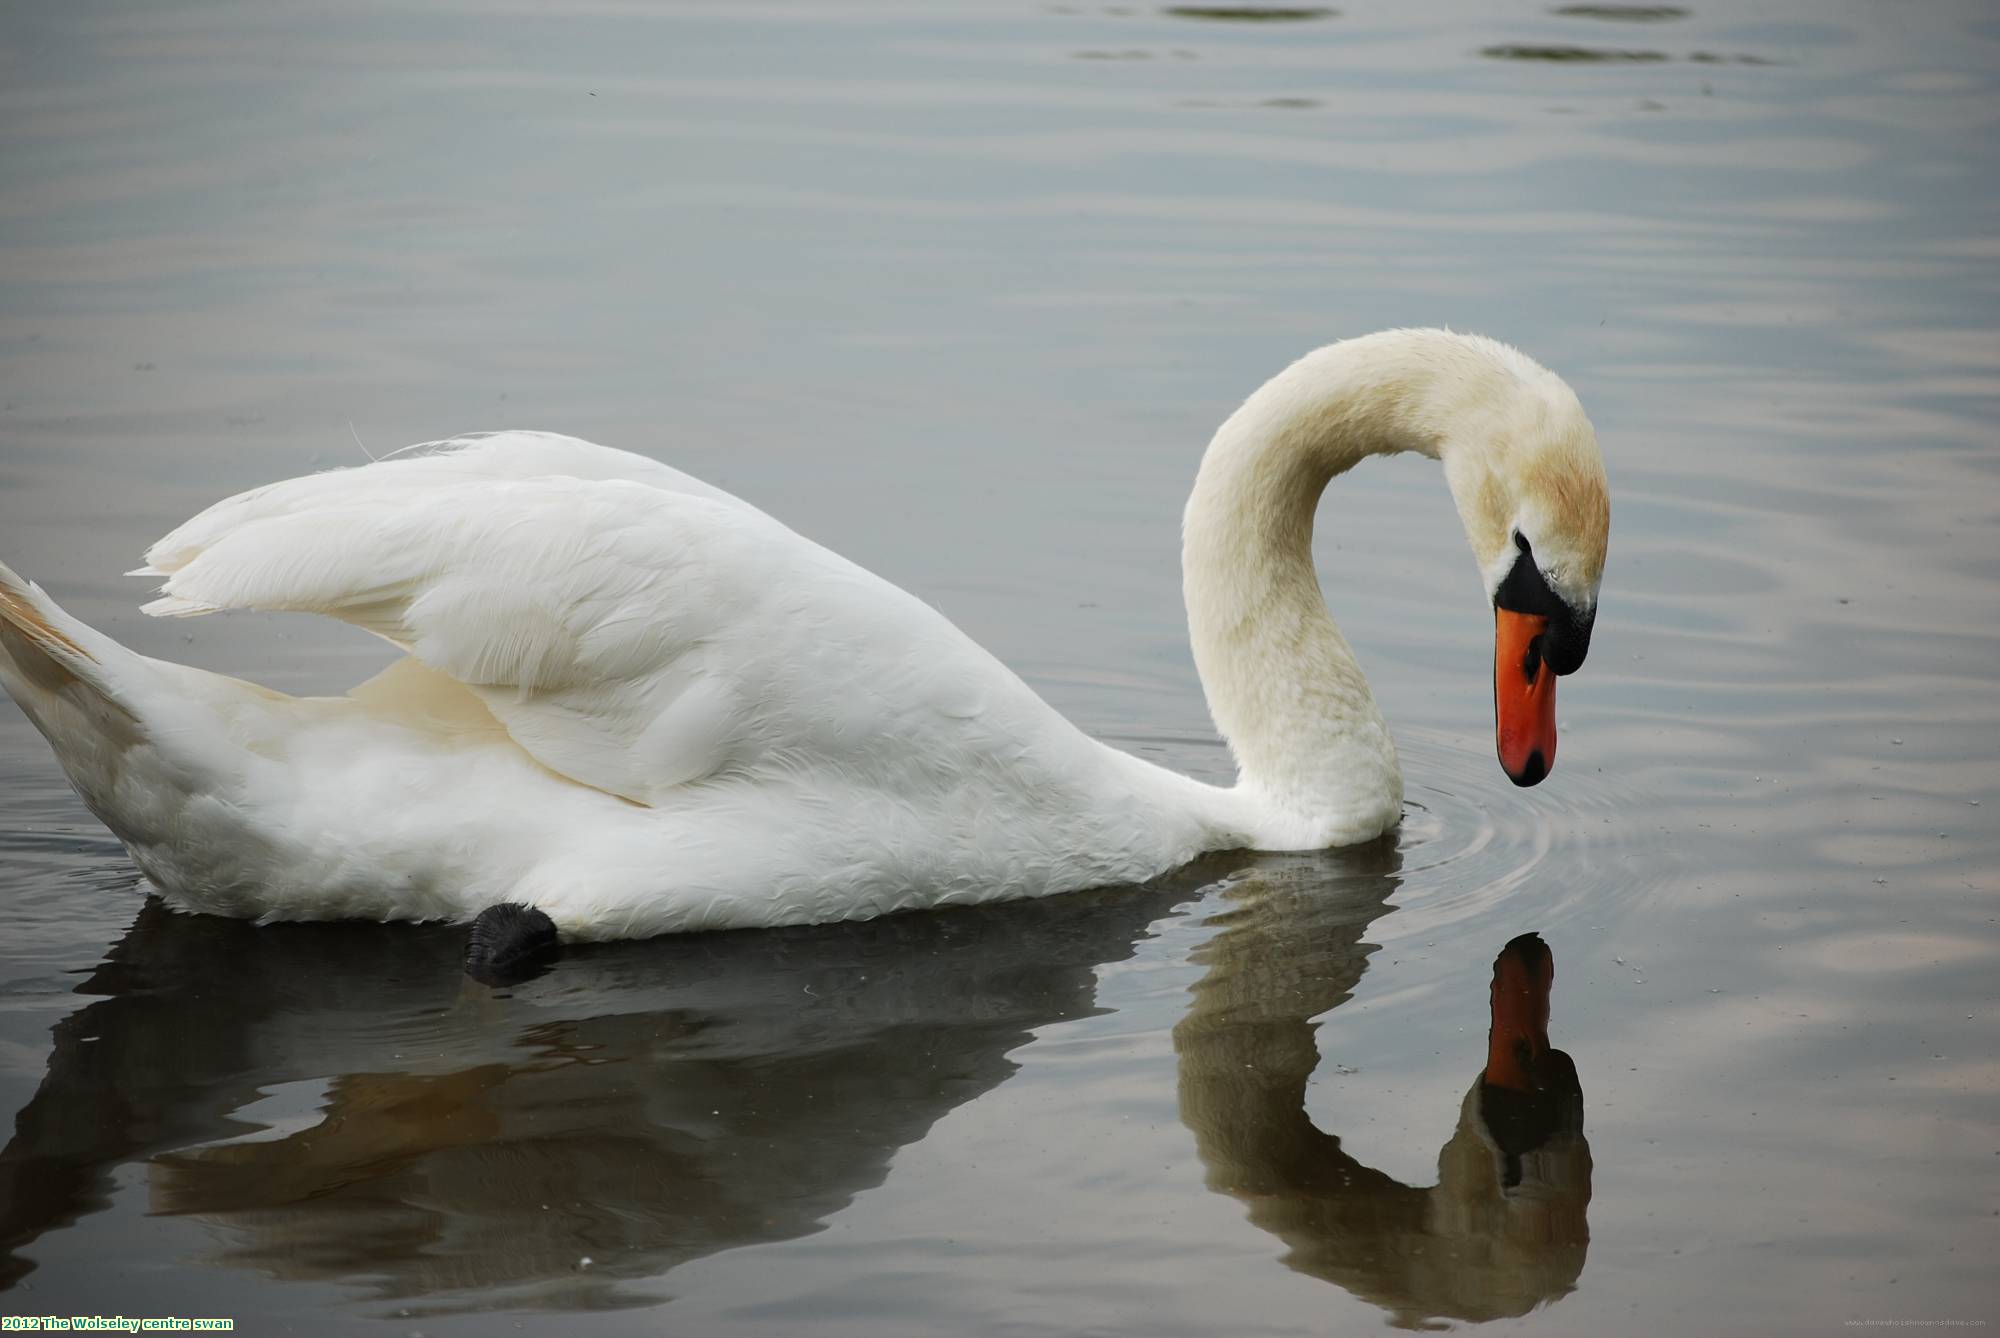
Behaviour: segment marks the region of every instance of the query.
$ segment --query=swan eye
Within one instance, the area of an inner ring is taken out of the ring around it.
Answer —
[[[1532,554],[1530,543],[1517,528],[1513,533],[1513,541],[1519,552],[1526,554]]]

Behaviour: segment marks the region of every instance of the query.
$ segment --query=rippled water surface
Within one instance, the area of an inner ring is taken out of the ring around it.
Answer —
[[[341,690],[384,659],[365,636],[292,619],[149,622],[121,571],[177,520],[228,491],[471,427],[547,426],[658,455],[728,488],[934,602],[1093,733],[1212,780],[1228,776],[1187,652],[1178,595],[1177,513],[1207,434],[1264,377],[1315,343],[1392,324],[1448,324],[1513,340],[1571,380],[1599,427],[1615,492],[1612,549],[1591,663],[1563,685],[1563,760],[1539,789],[1515,791],[1492,761],[1488,612],[1434,465],[1378,460],[1337,483],[1319,516],[1321,578],[1397,732],[1411,786],[1398,839],[1327,856],[1218,857],[1152,888],[784,933],[709,936],[585,951],[511,992],[462,981],[453,929],[253,926],[166,913],[80,804],[19,712],[0,703],[0,1107],[0,1312],[234,1315],[240,1331],[491,1332],[502,1320],[578,1333],[1347,1332],[1521,1315],[1536,1333],[1836,1332],[1848,1319],[2000,1320],[2000,1047],[1996,1019],[2000,450],[2000,23],[1986,4],[1333,8],[1063,4],[452,4],[12,6],[0,15],[0,555],[135,648],[299,691]],[[1506,1138],[1478,1092],[1494,956],[1528,930],[1554,953],[1553,1038],[1575,1061],[1584,1115],[1500,1181]]]

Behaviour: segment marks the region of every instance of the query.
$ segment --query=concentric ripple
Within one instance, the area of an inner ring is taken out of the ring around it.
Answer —
[[[1579,779],[1562,772],[1531,790],[1504,785],[1489,755],[1475,754],[1441,734],[1406,728],[1398,733],[1406,780],[1405,815],[1400,834],[1404,885],[1392,930],[1402,934],[1432,934],[1469,918],[1504,913],[1510,921],[1546,929],[1586,916],[1591,924],[1604,924],[1652,889],[1671,880],[1676,861],[1668,835],[1662,826],[1633,817],[1654,810],[1646,795],[1624,778],[1598,772]]]

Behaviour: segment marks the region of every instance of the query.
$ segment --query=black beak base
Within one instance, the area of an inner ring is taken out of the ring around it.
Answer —
[[[1527,539],[1516,532],[1514,539],[1518,552],[1511,569],[1494,594],[1496,608],[1547,618],[1547,627],[1535,643],[1541,658],[1559,676],[1575,672],[1584,662],[1588,652],[1596,609],[1581,614],[1554,592],[1541,571]]]

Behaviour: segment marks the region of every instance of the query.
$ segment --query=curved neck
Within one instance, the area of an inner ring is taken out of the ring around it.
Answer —
[[[1311,558],[1316,505],[1328,481],[1369,455],[1416,451],[1436,457],[1443,448],[1445,426],[1488,367],[1466,366],[1463,337],[1439,331],[1400,331],[1343,342],[1310,353],[1263,386],[1218,429],[1203,459],[1184,517],[1183,579],[1192,646],[1212,715],[1239,766],[1241,788],[1256,800],[1258,829],[1245,834],[1259,848],[1305,848],[1365,840],[1394,826],[1401,815],[1402,781],[1394,746],[1357,660],[1327,612]]]

